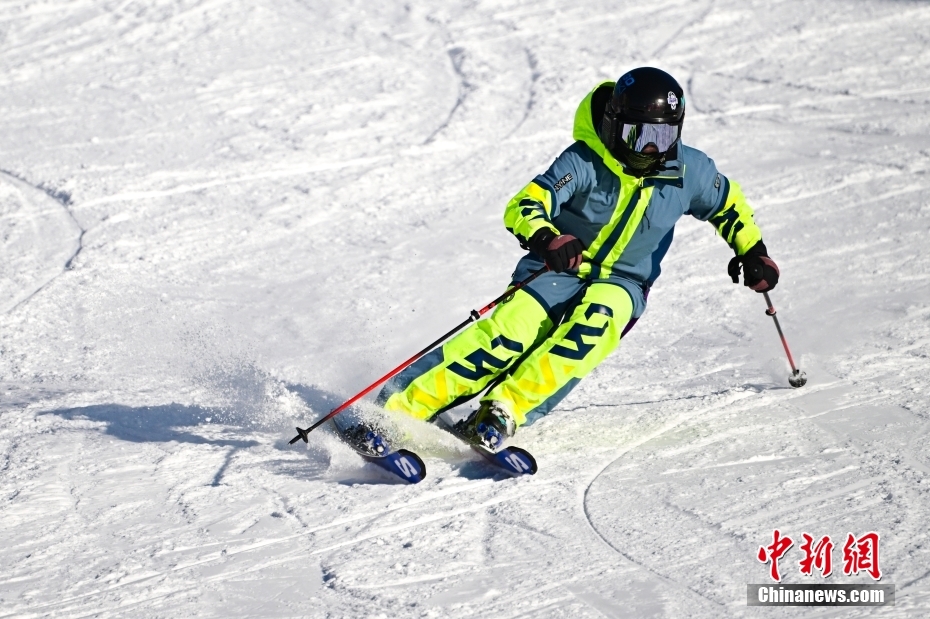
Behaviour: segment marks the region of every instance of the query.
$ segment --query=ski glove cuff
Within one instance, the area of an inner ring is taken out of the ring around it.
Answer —
[[[582,263],[584,247],[580,240],[572,235],[556,235],[550,228],[543,228],[535,233],[528,243],[530,249],[544,260],[549,269],[557,273],[572,269],[577,269]]]
[[[739,283],[740,265],[745,266],[744,277],[744,285],[757,292],[766,292],[773,289],[777,284],[780,273],[776,264],[768,255],[764,243],[760,240],[742,256],[736,256],[729,261],[728,271],[733,283]]]

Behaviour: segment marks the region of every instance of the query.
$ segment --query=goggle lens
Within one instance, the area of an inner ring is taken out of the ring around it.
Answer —
[[[660,123],[640,123],[632,124],[624,123],[621,128],[621,139],[633,150],[640,153],[647,145],[654,144],[660,153],[667,152],[678,139],[679,135],[679,126]]]

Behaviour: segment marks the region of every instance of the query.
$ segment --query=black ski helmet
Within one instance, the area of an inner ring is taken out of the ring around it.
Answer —
[[[600,138],[612,155],[626,167],[639,175],[653,171],[666,161],[667,156],[679,143],[685,112],[685,98],[681,86],[671,75],[659,69],[651,67],[641,67],[632,70],[620,77],[606,106],[599,133]],[[644,129],[662,133],[654,141],[644,143],[645,137]],[[656,145],[657,153],[645,153],[640,150],[651,143]],[[637,136],[641,145],[637,149]]]

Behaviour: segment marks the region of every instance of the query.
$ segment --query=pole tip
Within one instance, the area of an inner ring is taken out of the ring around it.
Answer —
[[[305,430],[298,427],[296,429],[299,434],[289,441],[289,444],[295,444],[298,440],[302,440],[306,443],[308,443],[309,430]]]
[[[794,388],[799,388],[804,386],[807,382],[807,378],[805,373],[799,370],[795,370],[795,372],[789,378],[789,384]]]

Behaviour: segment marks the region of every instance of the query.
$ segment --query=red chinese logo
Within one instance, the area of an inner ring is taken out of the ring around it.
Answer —
[[[818,570],[824,578],[828,577],[832,572],[832,551],[834,546],[829,536],[823,536],[814,546],[813,541],[813,537],[805,533],[801,534],[805,541],[800,548],[806,556],[799,562],[801,574],[812,575],[814,566]]]
[[[770,546],[764,547],[760,547],[757,556],[760,562],[764,563],[771,562],[770,573],[772,578],[777,582],[781,580],[778,568],[778,561],[783,555],[794,543],[792,539],[788,537],[781,537],[780,531],[776,528],[773,535],[773,542]]]
[[[843,573],[848,576],[858,575],[861,571],[867,573],[876,581],[881,579],[882,575],[879,565],[879,533],[869,532],[857,538],[850,532],[843,547]],[[805,557],[798,562],[800,574],[811,576],[816,569],[824,579],[830,576],[833,570],[832,557],[834,545],[829,535],[823,536],[815,542],[815,538],[807,533],[802,533],[804,543],[799,546]],[[770,576],[776,583],[781,581],[778,562],[793,545],[793,540],[787,536],[783,536],[779,530],[774,529],[772,545],[760,547],[757,554],[758,560],[763,563],[770,563]]]
[[[843,572],[847,575],[857,575],[861,570],[867,573],[875,580],[881,580],[881,574],[879,563],[879,534],[870,531],[857,539],[850,532],[843,549],[843,557],[844,563]]]

